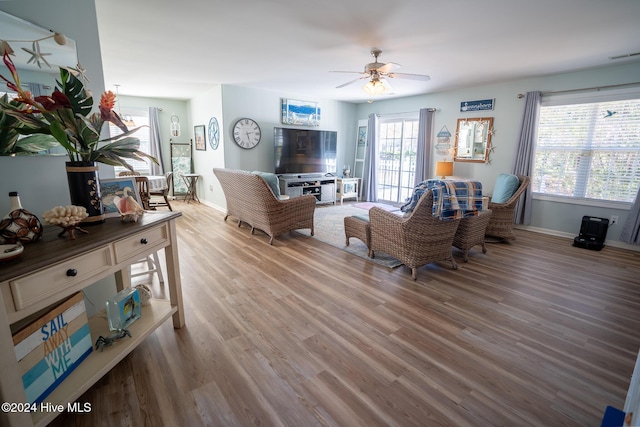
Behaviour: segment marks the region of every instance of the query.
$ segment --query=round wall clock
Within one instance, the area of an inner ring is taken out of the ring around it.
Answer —
[[[233,137],[235,142],[241,147],[247,149],[253,148],[261,141],[261,131],[259,126],[254,120],[247,118],[242,118],[236,122],[233,128]]]
[[[215,117],[211,117],[208,125],[209,141],[212,150],[216,150],[218,148],[220,135],[219,132],[219,125],[217,120]]]

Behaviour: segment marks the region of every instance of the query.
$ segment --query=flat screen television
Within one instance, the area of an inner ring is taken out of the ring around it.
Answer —
[[[276,126],[274,133],[275,173],[279,175],[293,174],[330,173],[336,173],[337,132],[309,129],[280,128]]]

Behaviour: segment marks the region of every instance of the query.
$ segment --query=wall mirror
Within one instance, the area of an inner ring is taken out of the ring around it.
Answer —
[[[472,118],[458,119],[457,126],[454,156],[454,161],[484,163],[488,161],[491,144],[491,138],[493,131],[493,117],[489,118]]]
[[[77,68],[78,64],[76,42],[60,33],[44,28],[0,10],[0,42],[6,42],[14,52],[11,58],[17,69],[23,89],[28,90],[35,96],[48,95],[52,93],[56,86],[56,81],[59,77],[59,67]],[[54,149],[39,153],[39,155],[61,155],[66,153],[60,146]],[[10,72],[4,63],[0,60],[0,74],[11,80]],[[4,82],[0,81],[0,96],[7,92],[11,93]]]

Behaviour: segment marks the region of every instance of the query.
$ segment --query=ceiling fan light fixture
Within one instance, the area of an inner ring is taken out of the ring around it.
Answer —
[[[387,88],[380,80],[376,80],[374,81],[372,80],[366,83],[362,88],[368,95],[372,96],[384,94],[386,91],[387,93]]]

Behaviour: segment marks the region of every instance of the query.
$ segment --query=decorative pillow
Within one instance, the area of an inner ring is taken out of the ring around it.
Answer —
[[[262,177],[269,186],[273,192],[277,199],[281,195],[280,191],[279,182],[278,176],[273,173],[270,173],[259,171],[252,171],[251,173]]]
[[[491,202],[496,203],[504,203],[508,201],[513,195],[519,187],[519,178],[515,175],[502,173],[498,177],[494,188],[492,197]]]

